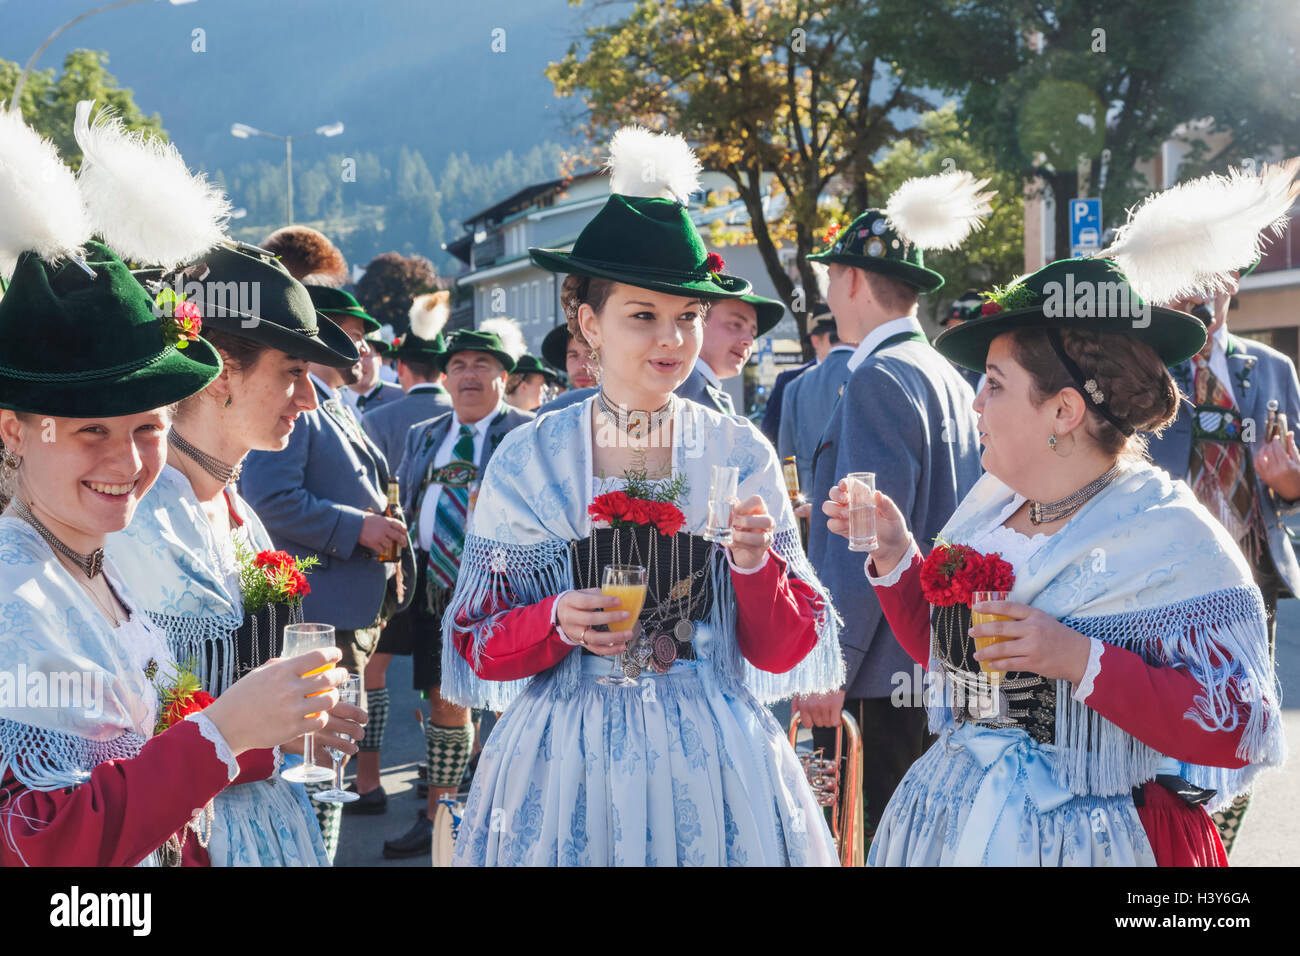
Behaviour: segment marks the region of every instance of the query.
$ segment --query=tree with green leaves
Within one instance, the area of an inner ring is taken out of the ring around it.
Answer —
[[[1162,143],[1194,124],[1199,128],[1177,173],[1193,175],[1274,154],[1292,155],[1300,145],[1300,72],[1294,55],[1300,32],[1292,0],[1005,0],[994,4],[962,0],[880,0],[912,27],[889,38],[891,52],[913,75],[959,97],[958,117],[1003,170],[1044,185],[1055,201],[1055,245],[1058,258],[1069,254],[1068,199],[1083,195],[1102,196],[1105,224],[1123,223],[1125,209],[1158,184],[1147,182],[1140,165],[1156,158]]]
[[[725,173],[748,213],[753,238],[775,288],[805,324],[810,302],[795,299],[796,285],[782,266],[777,247],[792,242],[804,290],[817,288],[805,256],[819,248],[826,227],[842,210],[825,202],[836,187],[852,212],[865,208],[880,194],[876,156],[887,145],[919,138],[919,131],[904,124],[903,112],[931,106],[915,92],[903,66],[884,57],[876,37],[889,37],[899,26],[882,20],[878,0],[637,0],[626,17],[586,29],[584,37],[546,71],[559,97],[579,96],[587,111],[580,123],[594,144],[603,144],[617,127],[633,121],[685,135],[705,166]],[[784,212],[772,217],[769,192],[784,196]]]
[[[54,143],[64,160],[75,169],[80,167],[81,153],[73,134],[76,106],[80,100],[95,100],[97,110],[107,106],[120,116],[126,128],[143,131],[166,140],[160,116],[156,113],[146,116],[135,102],[132,91],[120,87],[115,77],[107,70],[108,54],[102,51],[78,49],[69,53],[64,60],[62,73],[56,78],[54,69],[38,70],[28,75],[20,97],[20,109],[27,124]],[[21,71],[19,64],[0,59],[0,101],[7,105]]]
[[[1021,273],[1024,265],[1024,190],[1018,174],[997,167],[994,157],[969,136],[958,118],[955,104],[950,103],[937,110],[920,115],[918,123],[925,145],[903,140],[891,147],[878,162],[884,194],[892,193],[903,181],[914,176],[936,175],[955,170],[967,170],[979,178],[990,178],[989,189],[994,189],[993,210],[982,229],[975,232],[957,250],[926,252],[925,265],[946,277],[942,292],[920,298],[924,315],[936,324],[946,312],[950,302],[968,290],[984,291]]]

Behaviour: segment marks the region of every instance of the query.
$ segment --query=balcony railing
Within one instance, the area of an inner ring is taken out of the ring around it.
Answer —
[[[484,241],[474,244],[472,253],[473,259],[473,265],[475,269],[480,269],[492,264],[504,254],[504,236],[499,230],[490,234]]]
[[[474,328],[474,301],[472,295],[467,297],[451,311],[446,328],[446,333],[457,330]]]

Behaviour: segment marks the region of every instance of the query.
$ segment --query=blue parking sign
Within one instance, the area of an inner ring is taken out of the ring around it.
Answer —
[[[1101,247],[1101,198],[1074,198],[1069,201],[1069,217],[1071,256],[1076,257],[1093,254]]]

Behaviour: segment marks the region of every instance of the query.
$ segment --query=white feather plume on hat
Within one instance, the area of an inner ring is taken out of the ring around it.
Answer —
[[[32,251],[49,261],[56,261],[78,253],[92,231],[73,172],[62,162],[55,147],[24,123],[20,115],[8,112],[0,102],[0,274],[10,275],[22,252]]]
[[[175,146],[125,128],[120,118],[103,108],[91,124],[92,100],[77,103],[74,134],[84,156],[78,180],[93,229],[118,256],[143,264],[172,268],[196,259],[225,239],[224,227],[230,216],[230,204],[223,192],[202,175],[191,173]]]
[[[924,250],[950,250],[958,248],[969,235],[983,226],[983,220],[992,212],[991,199],[997,194],[994,190],[983,191],[990,179],[977,179],[968,171],[957,170],[937,175],[908,179],[890,197],[884,209],[889,223],[904,240]]]
[[[415,297],[409,310],[410,330],[417,337],[426,340],[433,340],[445,327],[450,317],[450,292],[446,290],[419,295]]]
[[[1213,174],[1182,183],[1150,196],[1130,210],[1127,223],[1118,228],[1111,244],[1096,255],[1116,261],[1136,293],[1145,301],[1159,304],[1193,295],[1229,290],[1229,272],[1249,266],[1261,254],[1264,232],[1280,235],[1286,227],[1288,213],[1300,192],[1296,176],[1300,168],[1300,157],[1250,172],[1234,169],[1226,175]]]
[[[612,192],[619,195],[671,199],[686,206],[690,195],[699,189],[701,164],[693,151],[681,135],[654,132],[641,126],[625,126],[616,132],[610,142],[610,154],[605,166],[610,172]]]
[[[490,318],[481,323],[478,330],[482,332],[495,333],[501,342],[503,350],[517,361],[527,352],[527,345],[519,323],[514,319],[505,317]]]

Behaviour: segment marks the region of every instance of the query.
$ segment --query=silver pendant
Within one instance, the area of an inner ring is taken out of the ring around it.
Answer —
[[[674,628],[674,636],[676,640],[682,643],[688,643],[692,641],[695,631],[695,625],[690,621],[684,619],[677,622]]]
[[[625,676],[630,679],[636,679],[642,674],[642,667],[631,658],[625,658],[623,664],[623,671]]]

